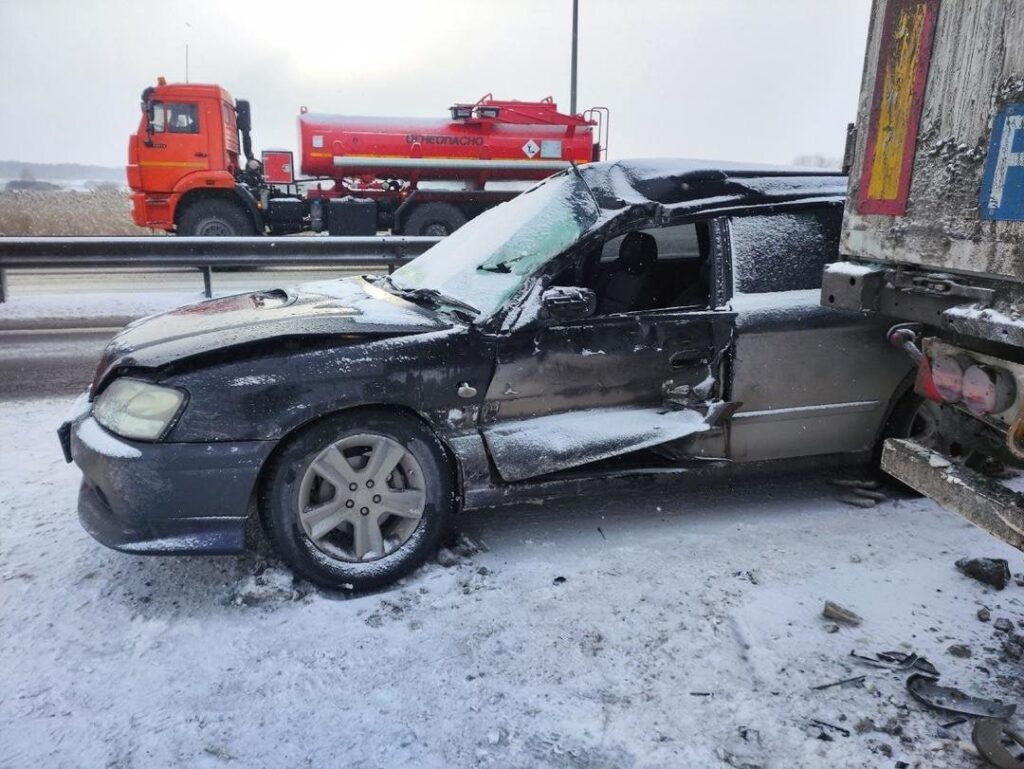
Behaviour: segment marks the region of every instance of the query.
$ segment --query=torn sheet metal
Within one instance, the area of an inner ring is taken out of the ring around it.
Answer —
[[[501,476],[505,481],[516,481],[551,473],[676,440],[710,429],[704,415],[694,410],[667,411],[662,408],[605,408],[558,414],[504,422],[482,429],[484,439]]]
[[[991,700],[972,696],[952,687],[940,686],[933,677],[920,674],[914,674],[908,678],[906,686],[911,696],[923,704],[933,708],[964,715],[1001,719],[1006,720],[1016,713],[1016,704],[1005,704],[997,700]]]

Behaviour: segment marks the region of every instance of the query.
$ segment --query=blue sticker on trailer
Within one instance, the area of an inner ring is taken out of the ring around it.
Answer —
[[[981,190],[980,207],[981,218],[989,220],[1024,220],[1024,104],[1013,104],[1002,109],[995,117]]]

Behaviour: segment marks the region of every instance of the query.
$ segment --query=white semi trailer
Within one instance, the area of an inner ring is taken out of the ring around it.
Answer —
[[[849,196],[842,229],[842,261],[825,269],[822,304],[880,314],[894,319],[888,341],[907,350],[918,363],[915,389],[933,407],[922,410],[914,440],[888,440],[883,448],[882,465],[887,472],[1024,550],[1024,498],[992,476],[994,467],[1024,463],[1024,4],[1018,0],[876,0],[873,9],[856,123],[848,138]]]

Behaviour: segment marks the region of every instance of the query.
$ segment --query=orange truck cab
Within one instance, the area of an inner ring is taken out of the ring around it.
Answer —
[[[127,179],[132,192],[132,217],[137,225],[189,235],[212,236],[257,234],[258,201],[239,179],[245,168],[245,159],[240,159],[239,131],[243,133],[243,144],[248,144],[249,117],[248,102],[236,102],[225,89],[217,85],[183,84],[166,85],[161,79],[156,87],[147,88],[142,95],[142,114],[138,129],[129,139]]]

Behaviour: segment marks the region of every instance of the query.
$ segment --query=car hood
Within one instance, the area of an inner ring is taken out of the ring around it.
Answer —
[[[264,290],[200,302],[137,320],[127,326],[107,346],[93,383],[94,393],[114,369],[132,366],[156,368],[189,358],[273,339],[336,336],[392,336],[427,332],[450,328],[453,324],[445,317],[378,288],[363,278],[347,278],[304,284],[295,288]]]

